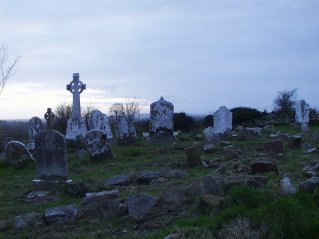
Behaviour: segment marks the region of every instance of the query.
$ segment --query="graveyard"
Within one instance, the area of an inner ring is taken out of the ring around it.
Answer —
[[[234,125],[233,113],[223,105],[213,115],[213,122],[207,127],[202,126],[202,122],[189,130],[177,131],[173,121],[175,105],[162,97],[150,105],[150,120],[146,122],[146,127],[136,127],[137,122],[122,114],[114,118],[115,122],[111,128],[109,116],[98,110],[93,110],[87,119],[81,115],[80,95],[87,87],[79,79],[79,73],[73,73],[73,80],[67,86],[73,97],[72,113],[68,121],[65,135],[52,128],[55,116],[50,107],[44,115],[46,127],[38,116],[30,118],[27,136],[22,140],[12,140],[6,143],[5,150],[0,159],[0,238],[164,238],[168,239],[187,238],[319,238],[319,156],[318,152],[319,132],[318,124],[309,121],[309,105],[304,101],[297,102],[295,109],[295,123],[283,124],[269,120],[254,126]]]

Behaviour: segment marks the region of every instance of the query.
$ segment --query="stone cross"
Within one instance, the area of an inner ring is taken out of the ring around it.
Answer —
[[[73,119],[77,119],[81,117],[80,99],[80,95],[86,88],[86,84],[83,84],[79,79],[79,73],[73,73],[73,81],[69,82],[71,83],[67,85],[67,90],[69,90],[73,95],[73,99],[72,114],[71,118]]]
[[[47,121],[47,130],[51,130],[52,128],[52,123],[55,116],[53,113],[51,108],[47,108],[47,111],[44,115],[44,117]]]

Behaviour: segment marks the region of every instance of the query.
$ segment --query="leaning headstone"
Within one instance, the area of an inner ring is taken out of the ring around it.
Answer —
[[[52,123],[54,119],[55,115],[53,113],[51,108],[47,108],[47,111],[44,115],[44,117],[47,121],[47,130],[51,130],[52,128]]]
[[[76,221],[78,216],[78,211],[79,211],[78,207],[74,204],[71,204],[67,205],[50,208],[46,208],[44,216],[46,221],[48,225],[60,225]]]
[[[201,164],[201,159],[199,149],[196,147],[187,147],[189,148],[185,148],[187,159],[187,163],[189,167],[193,167],[200,166]]]
[[[72,80],[68,86],[67,84],[67,90],[71,92],[73,96],[72,114],[70,119],[68,119],[67,124],[66,134],[65,138],[72,141],[77,139],[80,138],[84,138],[85,134],[86,134],[87,130],[86,120],[82,117],[81,118],[80,98],[80,94],[86,89],[86,85],[82,83],[79,79],[79,73],[74,73],[73,76],[73,82]]]
[[[107,136],[100,130],[94,129],[87,132],[84,139],[86,147],[88,151],[93,159],[106,159],[111,158],[113,157],[110,144],[107,139]]]
[[[116,118],[116,131],[118,140],[118,144],[120,145],[133,144],[137,139],[136,132],[134,127],[133,122],[129,121],[125,116],[120,116]]]
[[[231,130],[232,128],[232,112],[225,107],[226,106],[221,106],[218,111],[217,111],[213,114],[214,120],[214,126],[213,128],[214,134],[223,134],[227,132],[227,130]]]
[[[44,131],[37,135],[35,142],[35,157],[37,172],[37,179],[33,180],[33,184],[36,189],[47,190],[55,190],[59,188],[61,183],[67,182],[68,173],[66,151],[66,147],[65,140],[63,135],[57,131],[53,130],[47,130],[49,131]]]
[[[171,143],[174,141],[173,130],[173,118],[174,106],[171,102],[165,101],[163,97],[161,97],[159,101],[152,103],[150,107],[150,134],[149,136],[150,142],[155,143]]]
[[[32,156],[26,147],[22,142],[16,141],[12,141],[8,143],[5,148],[5,159],[8,164],[16,168],[20,168],[28,164],[28,163],[33,161],[33,157]]]
[[[109,121],[109,120],[106,114],[103,114],[101,111],[97,110],[93,110],[90,114],[88,121],[88,125],[90,130],[94,129],[102,131],[107,137],[109,139],[113,138],[113,136]]]
[[[303,100],[299,101],[297,101],[295,107],[295,122],[301,125],[301,127],[303,131],[307,131],[309,122],[309,104],[308,104]]]
[[[29,140],[30,142],[34,142],[35,138],[36,135],[39,134],[42,130],[42,122],[40,118],[35,116],[29,120],[28,127]]]

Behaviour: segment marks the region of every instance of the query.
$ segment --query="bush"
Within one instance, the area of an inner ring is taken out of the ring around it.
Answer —
[[[208,115],[204,117],[202,125],[203,125],[203,128],[206,128],[210,126],[213,126],[214,121],[213,116],[214,115]]]
[[[185,114],[184,112],[179,112],[181,113],[174,113],[173,119],[174,125],[174,130],[189,131],[194,127],[194,124],[195,122],[193,118]]]
[[[233,125],[237,125],[250,126],[255,125],[257,121],[267,114],[266,112],[261,112],[256,109],[251,108],[247,107],[237,107],[232,109],[231,110],[231,111],[233,115]]]

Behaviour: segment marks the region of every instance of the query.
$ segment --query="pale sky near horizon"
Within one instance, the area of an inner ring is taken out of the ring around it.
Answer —
[[[148,112],[150,103],[157,100],[162,96],[175,105],[175,112],[206,114],[213,113],[222,105],[231,108],[239,106],[251,107],[269,111],[273,109],[273,101],[279,91],[297,88],[298,99],[304,99],[313,107],[319,108],[319,1],[313,0],[298,1],[290,0],[224,0],[216,1],[148,0],[80,1],[50,0],[34,1],[0,0],[0,24],[1,28],[0,43],[4,43],[17,55],[21,56],[14,74],[0,96],[0,119],[26,119],[36,116],[42,117],[48,107],[55,108],[59,103],[72,103],[72,94],[66,90],[66,86],[72,79],[73,73],[80,72],[80,80],[88,86],[81,96],[82,107],[89,105],[94,106],[107,113],[110,105],[115,102],[121,102],[130,97],[136,97],[144,107],[143,111]]]

